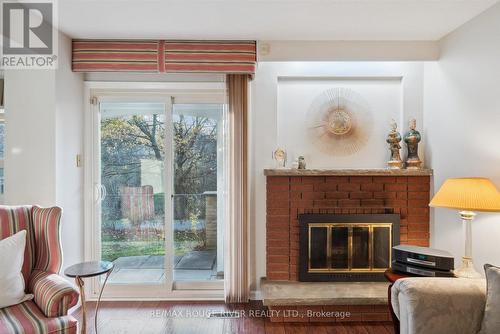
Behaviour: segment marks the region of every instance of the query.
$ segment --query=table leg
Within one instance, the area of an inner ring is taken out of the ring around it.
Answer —
[[[82,278],[76,275],[75,280],[78,287],[79,287],[81,300],[82,315],[82,319],[80,329],[80,333],[82,334],[86,334],[86,301],[84,287],[84,282]]]
[[[106,273],[106,276],[104,281],[101,287],[99,295],[96,306],[94,324],[95,330],[95,334],[97,334],[98,315],[99,308],[102,294],[108,278],[113,270],[112,268],[111,270]]]

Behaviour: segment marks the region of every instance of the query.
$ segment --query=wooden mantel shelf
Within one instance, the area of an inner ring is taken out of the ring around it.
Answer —
[[[430,176],[434,174],[432,169],[355,169],[307,169],[303,170],[284,168],[282,169],[264,169],[264,175],[269,176]]]

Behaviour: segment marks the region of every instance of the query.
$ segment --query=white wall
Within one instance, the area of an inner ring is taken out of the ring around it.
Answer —
[[[362,168],[385,167],[389,155],[388,146],[384,139],[389,131],[389,124],[393,118],[398,123],[402,132],[407,127],[402,124],[404,117],[402,109],[402,79],[399,75],[395,77],[358,78],[282,78],[278,79],[277,130],[277,145],[286,149],[289,162],[294,161],[300,156],[304,155],[308,168],[328,168],[332,166],[339,168]],[[326,111],[331,105],[324,106],[324,102],[331,101],[331,94],[337,94],[341,95],[338,100],[340,104],[347,103],[347,110],[351,107],[357,108],[353,114],[353,119],[356,126],[354,130],[357,134],[352,136],[356,139],[356,144],[339,149],[339,143],[332,140],[323,127],[317,127],[323,120]]]
[[[5,96],[6,136],[5,179],[5,203],[10,205],[33,204],[44,206],[60,205],[63,209],[62,234],[64,259],[63,268],[83,259],[82,170],[76,168],[76,154],[82,152],[82,131],[83,80],[82,76],[71,72],[70,62],[71,56],[71,39],[61,34],[59,38],[59,68],[55,70],[9,70],[5,72],[6,86]]]
[[[38,204],[43,206],[54,205],[56,196],[55,181],[56,176],[55,161],[55,70],[6,70],[5,75],[5,117],[6,121],[5,180],[5,204],[17,205],[24,204]]]
[[[251,144],[250,153],[250,230],[250,253],[252,290],[258,290],[260,278],[266,276],[266,231],[265,220],[266,200],[264,194],[266,193],[263,169],[271,168],[275,165],[271,157],[273,150],[278,146],[278,137],[277,132],[283,133],[288,130],[286,123],[280,122],[281,126],[277,129],[277,118],[279,107],[278,87],[280,80],[288,78],[300,79],[304,77],[316,79],[322,77],[334,81],[340,79],[344,80],[363,77],[365,81],[370,77],[379,78],[399,78],[400,95],[393,97],[401,102],[399,123],[406,124],[410,118],[415,117],[418,124],[422,125],[423,91],[423,64],[418,62],[260,62],[252,86],[250,130],[250,140]],[[370,167],[384,167],[384,159],[389,156],[389,150],[365,153],[369,156],[356,155],[349,158],[349,162],[336,160],[323,153],[318,152],[310,159],[315,159],[321,167],[334,168],[348,167],[361,167],[356,164],[357,159],[362,159],[364,164],[370,164]],[[374,141],[378,140],[385,143],[388,126],[380,121],[378,125],[386,129],[377,129],[380,138],[373,137]],[[287,112],[294,113],[302,113],[301,108],[286,110],[282,108],[283,118]],[[300,115],[288,115],[300,121]],[[376,108],[381,108],[381,104],[377,101]],[[279,143],[286,148],[289,143]],[[392,102],[387,102],[394,109],[399,109],[393,106]],[[383,79],[382,84],[387,84]],[[301,137],[300,133],[295,135]],[[291,145],[289,149],[294,150]]]
[[[321,41],[276,41],[259,41],[259,62],[264,61],[422,61],[439,60],[439,45],[438,41],[329,41],[325,40]]]
[[[62,226],[63,262],[63,269],[83,260],[83,234],[83,167],[77,167],[76,156],[83,153],[83,96],[84,92],[83,77],[82,73],[75,73],[71,71],[71,39],[63,34],[59,36],[59,65],[56,72],[55,89],[56,107],[55,111],[56,179],[56,205],[63,208]]]
[[[435,173],[434,186],[437,191],[446,178],[461,176],[478,176],[489,177],[500,189],[500,42],[500,5],[496,5],[457,30],[442,40],[440,62],[425,64],[424,128],[427,139],[426,156]],[[473,223],[473,248],[476,270],[483,272],[482,265],[487,262],[500,265],[500,248],[498,244],[500,237],[500,215],[480,213]],[[462,226],[456,210],[434,209],[434,221],[431,227],[431,244],[435,247],[451,251],[455,255],[457,266],[463,253],[464,242]]]

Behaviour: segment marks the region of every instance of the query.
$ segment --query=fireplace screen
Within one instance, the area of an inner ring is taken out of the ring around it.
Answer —
[[[392,247],[394,243],[393,236],[394,221],[362,221],[350,222],[346,221],[332,222],[324,222],[308,221],[300,232],[306,236],[301,235],[301,248],[301,280],[345,280],[336,278],[354,278],[350,280],[356,281],[361,276],[353,274],[381,274],[391,266]],[[324,279],[313,279],[315,277]]]
[[[392,228],[391,224],[333,224],[309,224],[309,271],[313,272],[346,271],[384,271],[390,267],[391,260]]]

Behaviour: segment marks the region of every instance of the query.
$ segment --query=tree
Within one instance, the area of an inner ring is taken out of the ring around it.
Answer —
[[[120,198],[120,188],[124,186],[135,187],[141,186],[141,159],[146,159],[163,161],[165,154],[165,125],[163,115],[138,115],[103,119],[101,126],[101,155],[103,183],[106,187],[109,195],[105,202],[104,216],[109,219],[121,219]],[[173,129],[174,151],[174,194],[197,194],[209,190],[217,190],[217,124],[215,120],[203,117],[185,116],[181,114],[174,117]],[[196,203],[188,199],[184,205],[176,205],[176,217],[184,217],[195,209]]]

